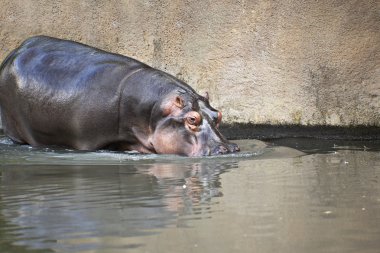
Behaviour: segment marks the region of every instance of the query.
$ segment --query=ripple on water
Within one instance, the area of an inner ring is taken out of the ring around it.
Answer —
[[[0,140],[0,159],[2,164],[13,165],[51,164],[64,165],[79,165],[106,164],[113,165],[128,164],[137,161],[181,161],[195,162],[201,159],[219,160],[222,159],[242,159],[256,157],[262,155],[265,151],[266,145],[262,142],[254,140],[244,142],[242,152],[215,156],[203,157],[182,157],[174,155],[141,154],[133,151],[127,152],[115,152],[103,150],[92,152],[80,151],[76,151],[68,149],[58,148],[37,148],[26,145],[20,145],[14,144],[9,138],[3,137]]]
[[[2,140],[0,144],[0,248],[5,245],[10,248],[9,252],[29,252],[23,248],[11,248],[18,244],[28,248],[47,249],[60,252],[99,251],[114,250],[122,253],[127,248],[153,252],[158,246],[166,252],[176,247],[192,252],[196,244],[201,249],[215,249],[219,252],[234,252],[239,247],[245,249],[239,252],[276,252],[280,248],[289,247],[284,252],[310,252],[325,244],[328,252],[339,243],[353,242],[352,238],[377,246],[380,219],[378,215],[380,208],[378,180],[380,168],[380,154],[360,151],[328,153],[304,156],[301,152],[287,148],[270,146],[258,141],[238,141],[243,151],[239,153],[212,157],[190,158],[168,155],[146,155],[133,152],[124,153],[107,151],[85,152],[54,148],[34,148],[12,144]]]

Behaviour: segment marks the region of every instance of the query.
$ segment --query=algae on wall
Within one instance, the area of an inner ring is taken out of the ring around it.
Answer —
[[[5,0],[0,3],[0,60],[4,59],[9,52],[27,37],[40,34],[75,40],[107,50],[130,56],[170,73],[187,82],[199,92],[209,92],[214,106],[223,111],[224,121],[231,123],[325,125],[380,125],[380,34],[379,1],[328,0],[280,1],[256,0],[248,1],[217,1],[140,0],[80,1],[69,0],[49,1]]]

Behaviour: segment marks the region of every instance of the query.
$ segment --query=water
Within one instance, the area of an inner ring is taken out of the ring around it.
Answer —
[[[253,140],[238,141],[243,151],[238,154],[206,158],[187,158],[175,156],[143,155],[134,153],[98,152],[79,152],[56,148],[40,149],[14,145],[5,138],[0,138],[0,252],[206,252],[380,252],[380,142],[350,143],[339,143],[297,139],[281,140],[275,145]],[[296,147],[304,152],[289,148]]]

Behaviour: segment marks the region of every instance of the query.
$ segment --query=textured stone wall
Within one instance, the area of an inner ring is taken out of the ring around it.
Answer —
[[[380,18],[378,1],[328,0],[271,1],[265,0],[221,0],[217,1],[205,0],[111,0],[107,1],[93,0],[2,0],[0,4],[0,56],[1,60],[16,46],[29,36],[41,34],[75,40],[107,50],[130,56],[170,73],[187,82],[201,93],[206,91],[210,92],[213,105],[224,112],[224,121],[231,123],[327,125],[347,126],[352,125],[380,125]]]

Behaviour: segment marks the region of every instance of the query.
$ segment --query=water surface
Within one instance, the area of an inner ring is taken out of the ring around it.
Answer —
[[[380,252],[380,146],[378,142],[362,143],[335,143],[327,142],[313,146],[312,140],[296,140],[280,141],[275,145],[253,140],[238,141],[243,151],[237,154],[205,158],[188,158],[166,155],[146,155],[103,151],[93,152],[80,152],[56,148],[36,148],[14,145],[5,138],[0,138],[0,252],[220,252]],[[288,144],[301,150],[284,147]]]

